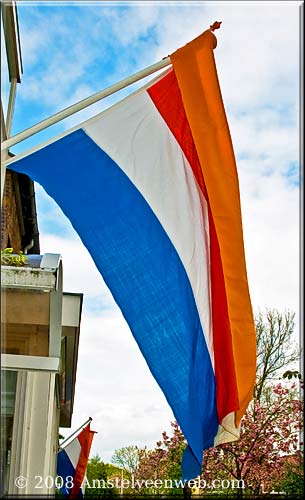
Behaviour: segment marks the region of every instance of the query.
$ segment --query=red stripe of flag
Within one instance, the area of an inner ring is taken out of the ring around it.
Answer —
[[[147,90],[157,109],[176,139],[190,164],[197,182],[207,202],[210,232],[211,291],[212,295],[212,310],[213,332],[217,407],[219,422],[229,413],[239,409],[239,404],[232,344],[232,339],[228,313],[227,301],[222,264],[217,236],[200,164],[188,121],[185,112],[177,80],[173,70]]]
[[[77,437],[80,443],[81,449],[80,454],[75,473],[74,478],[73,487],[70,493],[69,498],[75,498],[79,497],[80,493],[81,486],[84,479],[88,462],[92,442],[95,431],[90,430],[90,422],[80,433]]]

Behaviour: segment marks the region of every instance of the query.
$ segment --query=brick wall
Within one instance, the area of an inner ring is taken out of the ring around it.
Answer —
[[[22,250],[21,233],[18,215],[12,172],[8,171],[7,170],[4,190],[3,203],[1,213],[1,249],[8,247],[13,248],[14,252],[18,252]]]

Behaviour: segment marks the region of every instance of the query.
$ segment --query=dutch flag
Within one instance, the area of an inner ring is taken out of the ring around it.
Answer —
[[[71,442],[57,453],[57,476],[60,477],[63,484],[60,490],[65,497],[74,498],[83,498],[83,493],[82,484],[84,480],[92,442],[95,431],[90,430],[90,422]]]
[[[171,55],[172,67],[142,88],[115,105],[60,137],[47,146],[11,164],[11,168],[27,174],[42,185],[70,220],[92,257],[122,312],[153,375],[163,391],[188,443],[182,464],[184,480],[196,477],[201,473],[203,450],[218,444],[238,439],[240,421],[252,396],[255,374],[256,353],[255,330],[248,286],[244,250],[238,179],[233,149],[218,81],[213,51],[216,46],[216,36],[209,30]]]

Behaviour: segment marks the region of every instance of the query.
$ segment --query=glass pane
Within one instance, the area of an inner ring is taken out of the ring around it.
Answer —
[[[7,494],[10,464],[11,451],[13,431],[13,426],[15,407],[17,376],[17,371],[11,371],[1,370],[1,431],[0,454],[0,458],[1,476],[2,480],[0,486],[0,498]]]

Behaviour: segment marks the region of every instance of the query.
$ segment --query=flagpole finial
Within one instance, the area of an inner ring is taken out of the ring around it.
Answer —
[[[213,31],[220,28],[222,23],[221,21],[219,22],[220,21],[216,21],[210,26],[210,30]]]

